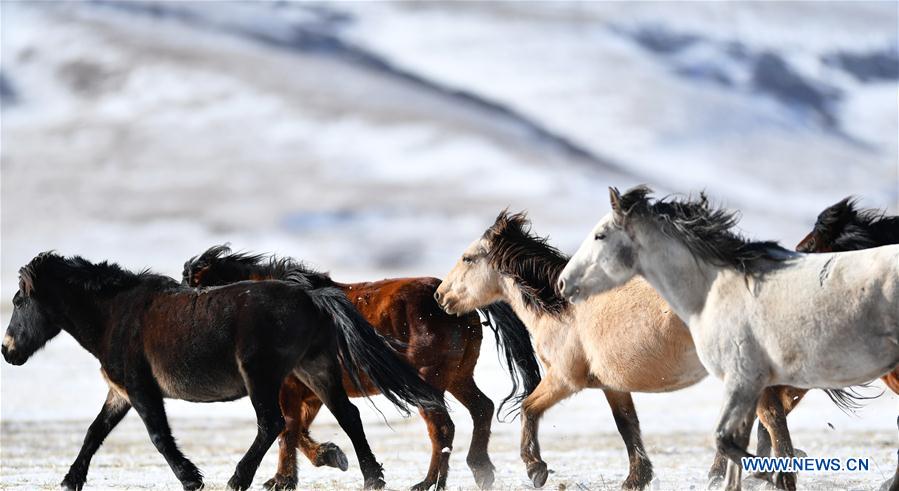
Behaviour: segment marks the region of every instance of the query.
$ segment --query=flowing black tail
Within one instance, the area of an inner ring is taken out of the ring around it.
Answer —
[[[487,325],[493,330],[498,348],[498,356],[504,361],[512,380],[512,391],[501,403],[497,411],[497,420],[502,421],[501,414],[508,403],[513,403],[505,412],[505,418],[518,416],[522,401],[534,390],[541,380],[540,367],[536,357],[529,333],[521,320],[514,312],[510,305],[504,302],[496,302],[483,309],[487,320]]]
[[[874,399],[883,395],[883,391],[875,395],[865,395],[858,392],[855,387],[851,387],[844,389],[822,389],[836,406],[847,415],[856,413],[854,412],[863,407],[862,402],[867,400]],[[856,387],[861,387],[866,388],[870,386],[869,384],[862,384]]]
[[[359,377],[360,369],[378,390],[405,415],[409,414],[409,404],[424,409],[446,409],[445,401],[438,391],[421,379],[413,368],[398,356],[385,339],[372,327],[347,298],[343,291],[335,287],[326,287],[306,291],[316,307],[331,318],[336,329],[338,344],[338,356],[351,381],[360,392],[365,394],[364,386]]]

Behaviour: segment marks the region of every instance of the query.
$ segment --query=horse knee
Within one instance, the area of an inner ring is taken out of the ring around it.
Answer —
[[[441,433],[443,434],[444,438],[450,441],[454,438],[455,427],[453,421],[447,416],[444,421],[440,426]]]
[[[285,419],[279,414],[276,416],[272,416],[263,421],[259,428],[267,437],[275,438],[283,432],[286,426]]]
[[[729,432],[719,430],[716,434],[716,447],[717,451],[727,456],[733,448],[736,447],[735,437]]]

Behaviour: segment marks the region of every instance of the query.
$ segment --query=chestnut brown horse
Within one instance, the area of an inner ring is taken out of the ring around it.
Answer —
[[[195,287],[215,286],[245,280],[290,279],[304,283],[309,288],[338,287],[379,332],[394,343],[401,357],[417,370],[422,378],[441,393],[447,391],[459,400],[469,412],[474,424],[467,460],[478,486],[489,489],[494,479],[494,469],[487,452],[494,404],[475,384],[473,373],[479,355],[482,333],[478,315],[474,312],[458,316],[449,316],[439,308],[433,297],[440,280],[433,278],[407,278],[348,284],[334,282],[328,275],[316,272],[291,259],[234,253],[226,246],[215,246],[185,263],[184,282]],[[279,396],[287,424],[280,440],[278,473],[265,485],[271,488],[290,488],[296,481],[296,447],[300,449],[315,466],[327,465],[346,469],[346,457],[334,443],[318,443],[309,434],[309,428],[322,404],[319,398],[297,378],[287,378]],[[497,304],[488,308],[500,346],[520,345],[513,352],[531,354],[513,357],[511,351],[505,353],[513,383],[513,391],[504,403],[516,396],[520,385],[524,391],[519,399],[529,394],[540,381],[539,368],[525,327],[508,306]],[[412,489],[443,488],[446,482],[455,424],[443,410],[420,412],[427,425],[432,445],[431,461],[426,478]],[[368,386],[364,392],[351,387],[345,374],[345,387],[351,397],[377,393],[376,388]]]
[[[341,365],[352,368],[351,374],[363,373],[389,400],[405,411],[407,402],[429,410],[445,409],[442,395],[425,383],[394,352],[336,288],[326,288],[312,292],[295,283],[280,281],[250,282],[199,292],[162,275],[128,272],[114,264],[90,262],[80,257],[67,258],[44,252],[20,270],[19,289],[13,299],[14,310],[1,347],[5,361],[20,366],[63,329],[100,361],[101,373],[110,388],[104,404],[88,430],[80,452],[62,483],[64,489],[78,490],[83,488],[92,456],[132,406],[144,422],[151,440],[186,490],[203,488],[202,473],[179,450],[167,421],[163,398],[202,402],[229,401],[249,396],[257,418],[257,435],[228,482],[229,489],[247,490],[263,457],[284,426],[278,398],[283,379],[292,373],[326,403],[354,444],[367,488],[383,488],[382,470],[368,446],[357,408],[351,404],[344,389]],[[359,376],[351,376],[351,386],[363,387]]]
[[[813,229],[796,247],[798,252],[814,253],[841,252],[871,248],[894,244],[899,244],[899,216],[887,216],[881,210],[865,209],[858,209],[856,200],[851,197],[847,197],[822,211],[818,216]],[[786,415],[793,410],[807,393],[806,389],[781,386],[766,389],[766,397],[769,393],[781,403],[772,407],[782,406],[782,413],[771,418],[786,427]],[[757,454],[763,456],[770,454],[773,439],[760,424],[757,434],[758,438]],[[890,373],[880,378],[894,393],[899,394],[899,367]],[[899,466],[897,466],[890,491],[899,491]]]

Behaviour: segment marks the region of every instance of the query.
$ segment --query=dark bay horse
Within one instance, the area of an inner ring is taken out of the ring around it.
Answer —
[[[367,442],[356,406],[351,404],[344,389],[341,365],[351,368],[351,384],[363,389],[362,374],[395,404],[407,412],[406,402],[430,410],[446,409],[441,395],[417,376],[357,312],[340,291],[329,287],[313,293],[294,283],[279,281],[247,282],[211,289],[198,290],[183,286],[171,278],[146,272],[133,273],[106,262],[95,264],[77,256],[68,258],[45,252],[20,269],[19,289],[13,298],[14,309],[2,346],[2,355],[10,364],[21,365],[63,329],[100,361],[102,375],[109,386],[107,398],[94,422],[90,426],[79,454],[61,484],[66,489],[81,489],[85,483],[90,460],[107,436],[133,406],[145,424],[153,444],[164,457],[185,490],[203,488],[203,478],[198,468],[183,455],[172,436],[163,403],[164,397],[197,402],[227,401],[249,396],[256,413],[258,427],[255,439],[227,484],[232,489],[247,490],[264,455],[285,425],[278,402],[283,379],[292,373],[329,408],[353,443],[368,488],[383,488],[382,470]]]
[[[227,246],[215,246],[185,263],[183,277],[184,283],[197,287],[222,285],[245,280],[283,279],[298,282],[311,289],[333,287],[343,292],[374,328],[392,342],[402,358],[417,370],[422,378],[442,394],[446,390],[459,400],[469,412],[474,424],[467,460],[479,487],[490,488],[494,479],[494,469],[487,452],[494,404],[475,384],[473,373],[480,351],[482,332],[478,315],[473,312],[459,316],[450,316],[440,309],[433,297],[440,280],[433,278],[406,278],[348,284],[334,282],[328,275],[314,271],[295,260],[231,252]],[[280,489],[296,483],[296,447],[300,449],[313,464],[345,468],[346,457],[334,443],[318,443],[309,435],[309,428],[323,403],[300,379],[288,377],[281,391],[281,407],[287,423],[281,438],[278,472],[265,486]],[[517,396],[519,400],[531,392],[540,380],[539,368],[525,327],[506,304],[496,304],[487,308],[500,347],[514,347],[504,352],[513,382],[513,390],[503,403]],[[446,481],[454,434],[454,423],[444,410],[421,410],[432,444],[431,462],[425,479],[412,489],[444,488]],[[350,397],[378,393],[378,388],[368,385],[361,391],[350,383],[348,366],[343,382]],[[520,387],[524,395],[516,396]]]
[[[879,210],[858,208],[856,200],[851,197],[847,197],[822,211],[818,216],[812,231],[796,246],[798,252],[811,253],[841,252],[871,248],[894,244],[899,244],[899,216],[888,216]],[[808,390],[790,387],[781,386],[767,390],[775,394],[782,404],[783,414],[772,419],[786,426],[786,414],[792,411],[805,395]],[[758,439],[757,450],[758,455],[769,455],[772,445],[772,438],[763,427],[759,426],[757,434]],[[894,393],[899,394],[899,368],[881,378]],[[889,491],[899,491],[899,467],[898,465]]]

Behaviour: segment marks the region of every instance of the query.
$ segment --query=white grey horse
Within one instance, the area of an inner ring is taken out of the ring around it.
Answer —
[[[899,245],[850,252],[808,255],[789,251],[771,242],[750,242],[733,232],[737,214],[710,207],[704,195],[697,200],[649,199],[650,189],[640,186],[622,194],[610,188],[612,211],[600,220],[561,273],[558,286],[562,295],[574,302],[625,283],[636,275],[642,275],[662,296],[688,326],[703,366],[725,384],[725,399],[716,433],[717,448],[729,457],[726,489],[740,489],[740,458],[752,456],[746,452],[757,399],[766,386],[785,385],[803,388],[837,389],[874,380],[899,365]]]

